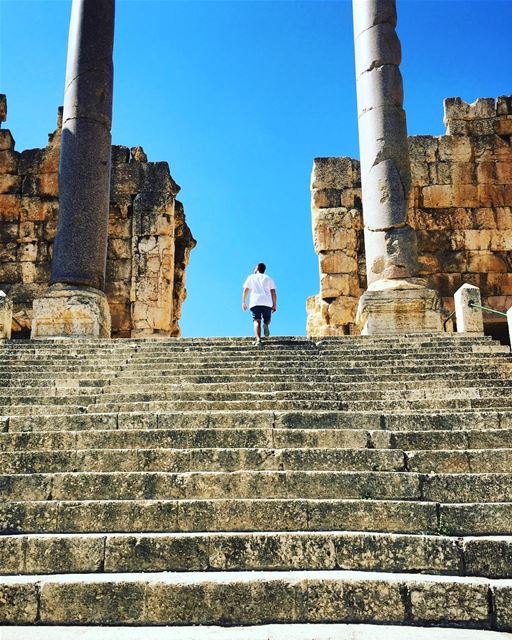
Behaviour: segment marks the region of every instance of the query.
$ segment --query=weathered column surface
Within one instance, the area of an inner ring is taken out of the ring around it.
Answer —
[[[68,336],[110,337],[110,314],[106,298],[102,291],[105,283],[111,156],[111,135],[113,72],[113,47],[115,0],[73,0],[69,34],[59,175],[59,223],[53,253],[51,285],[46,294],[34,302],[32,337]]]
[[[408,197],[411,183],[405,111],[403,109],[403,86],[399,65],[401,61],[401,45],[395,30],[397,21],[395,0],[353,0],[357,94],[365,243],[368,289],[359,302],[358,321],[363,333],[388,333],[440,330],[439,298],[435,292],[426,288],[424,281],[418,278],[416,233],[407,223]]]

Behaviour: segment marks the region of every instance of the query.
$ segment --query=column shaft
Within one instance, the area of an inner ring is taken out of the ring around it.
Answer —
[[[110,182],[113,73],[114,0],[73,0],[69,36],[64,103],[60,165],[59,170],[59,219],[52,264],[51,284],[60,283],[88,286],[103,290],[105,280]]]
[[[353,0],[358,113],[366,256],[368,284],[380,279],[405,279],[417,276],[418,270],[415,232],[406,222],[408,196],[410,188],[410,172],[406,120],[403,104],[403,87],[399,65],[401,61],[401,46],[395,30],[396,24],[396,11],[395,0]]]

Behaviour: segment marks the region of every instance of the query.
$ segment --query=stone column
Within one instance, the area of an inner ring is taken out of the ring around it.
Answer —
[[[71,336],[110,337],[110,314],[107,301],[103,291],[105,280],[110,183],[112,98],[113,84],[113,47],[115,0],[73,0],[69,34],[59,175],[59,221],[53,253],[50,287],[44,296],[34,301],[32,337]]]
[[[390,333],[441,330],[439,298],[435,292],[426,288],[425,282],[418,278],[416,233],[407,223],[408,197],[411,183],[406,122],[403,106],[403,86],[399,65],[401,61],[401,45],[395,30],[397,21],[395,0],[353,0],[357,93],[365,242],[368,289],[360,299],[357,320],[363,333]]]

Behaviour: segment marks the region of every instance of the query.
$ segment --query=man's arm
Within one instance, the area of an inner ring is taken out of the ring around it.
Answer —
[[[273,303],[272,310],[274,313],[277,309],[277,296],[276,291],[275,289],[271,289],[272,303]]]
[[[246,301],[249,290],[249,288],[244,288],[243,292],[242,301],[242,307],[243,311],[245,311],[247,310],[247,306]]]

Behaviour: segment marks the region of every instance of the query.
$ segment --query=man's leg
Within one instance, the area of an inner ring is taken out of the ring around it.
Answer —
[[[269,337],[270,335],[269,326],[271,322],[271,308],[268,308],[268,313],[266,310],[264,314],[263,313],[264,333],[265,337]]]
[[[254,333],[257,340],[260,340],[261,338],[261,328],[260,321],[258,320],[254,320],[253,325],[254,323]]]

